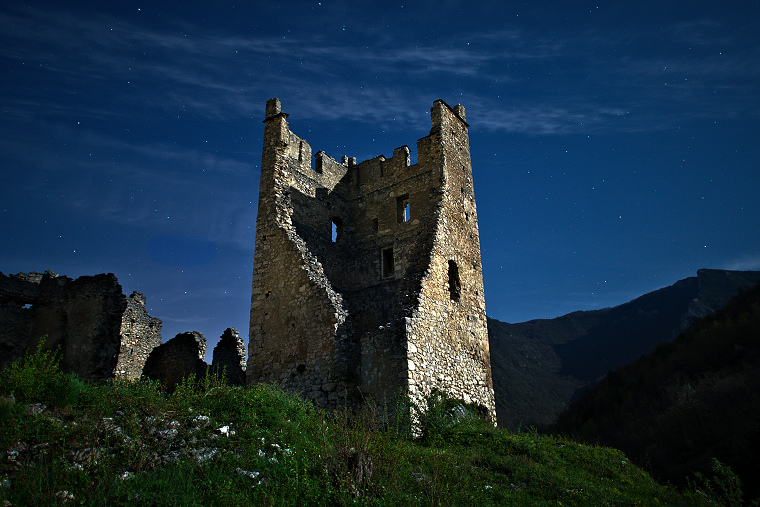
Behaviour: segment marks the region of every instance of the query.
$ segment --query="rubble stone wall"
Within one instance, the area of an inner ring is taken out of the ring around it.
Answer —
[[[152,350],[161,344],[161,332],[162,324],[161,320],[150,316],[145,307],[146,299],[144,295],[134,291],[131,296],[127,298],[127,307],[121,322],[121,344],[114,377],[131,380],[138,379],[142,374],[145,363]]]
[[[59,348],[61,355],[61,367],[63,371],[74,373],[83,378],[96,380],[117,377],[122,369],[128,377],[141,368],[150,349],[160,341],[161,321],[150,317],[144,309],[145,297],[138,293],[126,298],[114,274],[105,274],[79,277],[75,280],[48,271],[43,273],[20,273],[16,275],[0,275],[0,364],[19,359],[27,349],[35,347],[41,338],[45,337],[45,348],[50,349]],[[125,347],[129,347],[134,353],[132,358],[124,357]]]
[[[404,389],[420,400],[434,388],[478,404],[495,421],[477,222],[465,111],[461,104],[452,109],[440,99],[432,105],[430,134],[417,142],[418,163],[411,164],[411,151],[406,145],[394,150],[392,157],[379,156],[357,164],[355,158],[343,157],[339,162],[318,150],[312,163],[312,147],[291,131],[278,99],[267,102],[255,246],[247,382],[277,381],[326,407],[355,403],[368,398],[385,401]]]
[[[171,390],[185,378],[192,374],[201,377],[205,375],[209,366],[204,360],[206,349],[206,338],[199,332],[193,331],[178,334],[173,338],[153,349],[146,362],[143,371],[143,375],[153,380],[159,380],[166,387]]]
[[[225,374],[227,381],[231,385],[245,385],[245,367],[246,363],[244,342],[235,328],[227,328],[222,335],[219,341],[213,351],[212,367],[214,372],[220,375]]]

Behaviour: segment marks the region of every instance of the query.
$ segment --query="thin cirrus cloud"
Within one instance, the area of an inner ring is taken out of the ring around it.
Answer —
[[[756,254],[752,255],[746,255],[736,259],[731,260],[727,262],[724,269],[731,270],[756,270],[760,269],[760,254]]]
[[[478,124],[486,129],[539,134],[566,133],[582,125],[623,131],[668,128],[659,121],[658,103],[678,110],[675,118],[733,117],[760,109],[760,105],[743,91],[760,77],[756,65],[759,50],[708,22],[681,23],[648,31],[620,30],[600,34],[572,33],[545,34],[512,29],[453,35],[434,44],[414,44],[409,40],[383,42],[383,48],[366,45],[337,45],[318,35],[295,34],[285,39],[269,36],[233,36],[190,25],[177,25],[176,30],[153,30],[100,15],[71,19],[54,11],[30,11],[0,13],[4,56],[19,61],[40,60],[40,46],[54,48],[39,63],[49,74],[60,78],[41,85],[46,111],[63,115],[71,112],[57,101],[58,85],[85,94],[96,82],[117,84],[112,104],[73,102],[77,114],[99,117],[129,116],[134,103],[163,115],[182,108],[207,118],[260,116],[261,101],[274,93],[293,97],[302,118],[380,120],[393,116],[422,125],[425,115],[409,112],[439,93],[435,75],[453,88],[468,85],[467,104],[488,104],[483,108],[494,112]],[[720,100],[704,103],[707,90],[722,94]],[[628,111],[637,111],[625,124],[616,120]],[[401,76],[410,84],[402,89],[393,85]],[[602,93],[594,83],[615,84]],[[556,86],[557,80],[574,83],[570,89]],[[350,69],[355,78],[346,81],[342,69]],[[24,108],[13,107],[10,114],[25,114]],[[641,47],[653,47],[648,58]],[[309,83],[308,94],[302,93],[305,83]],[[560,65],[568,60],[578,65]]]

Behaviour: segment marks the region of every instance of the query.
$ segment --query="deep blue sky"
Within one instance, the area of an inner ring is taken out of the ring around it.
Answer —
[[[429,1],[396,3],[325,0],[297,2],[85,2],[5,2],[0,8],[0,239],[0,270],[5,273],[52,270],[70,277],[115,272],[126,293],[145,292],[150,314],[163,319],[165,340],[184,330],[201,330],[212,344],[229,325],[246,337],[265,100],[279,96],[293,131],[336,159],[346,154],[363,160],[409,144],[416,159],[416,140],[429,133],[429,109],[436,98],[466,106],[477,199],[488,315],[511,323],[615,305],[693,274],[699,268],[760,269],[760,8],[757,0],[729,2],[502,2]]]

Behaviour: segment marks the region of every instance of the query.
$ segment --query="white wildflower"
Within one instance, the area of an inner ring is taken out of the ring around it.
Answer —
[[[200,464],[213,458],[220,452],[217,448],[203,448],[199,450],[193,450],[189,451],[194,455],[195,460]]]
[[[74,495],[68,491],[66,490],[62,490],[64,491],[58,491],[55,495],[57,498],[61,499],[64,503],[70,501],[74,500]]]

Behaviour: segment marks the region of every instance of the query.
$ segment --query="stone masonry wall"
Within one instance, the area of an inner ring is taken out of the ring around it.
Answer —
[[[240,337],[238,331],[234,328],[227,328],[220,338],[220,340],[213,351],[212,368],[214,372],[220,375],[225,374],[227,381],[230,385],[245,385],[245,367],[246,363],[245,352],[245,347],[243,341]]]
[[[463,108],[459,105],[453,110],[440,101],[435,104],[432,112],[434,129],[433,142],[443,150],[443,175],[442,202],[427,272],[422,282],[417,309],[407,323],[408,343],[408,368],[410,392],[420,398],[433,387],[442,389],[454,396],[478,404],[487,409],[491,418],[495,422],[494,404],[479,240],[467,127]]]
[[[160,337],[160,320],[151,318],[144,310],[144,296],[134,294],[129,298],[125,297],[114,274],[105,274],[79,277],[75,280],[48,271],[43,274],[35,273],[8,275],[0,274],[0,363],[6,363],[21,357],[25,350],[36,346],[41,337],[46,337],[45,347],[49,349],[60,348],[62,370],[93,380],[110,378],[117,375],[117,363],[132,364],[124,369],[125,373],[135,371],[145,353]],[[127,332],[125,340],[138,353],[131,359],[122,358],[122,331]]]
[[[209,366],[204,360],[206,348],[206,338],[199,332],[193,331],[178,334],[173,338],[153,349],[146,362],[142,374],[153,380],[160,380],[165,387],[171,390],[185,378],[194,373],[198,377],[204,376]]]
[[[257,216],[248,358],[246,373],[248,382],[277,381],[303,393],[321,405],[335,404],[341,393],[345,394],[347,390],[336,354],[347,334],[345,329],[347,313],[341,295],[336,292],[327,278],[322,265],[296,230],[292,217],[302,196],[316,197],[317,187],[322,197],[339,180],[341,169],[329,159],[321,156],[322,172],[311,171],[310,146],[288,130],[285,114],[281,113],[278,102],[270,102],[267,106],[260,186],[259,207],[268,211]],[[329,222],[324,233],[329,234]]]
[[[418,163],[411,165],[409,147],[397,148],[390,159],[380,156],[357,164],[355,158],[343,157],[339,163],[319,150],[311,161],[312,146],[291,132],[277,98],[267,102],[253,273],[249,357],[247,367],[248,382],[277,381],[324,406],[348,405],[370,397],[382,402],[404,389],[419,399],[435,388],[481,405],[493,420],[494,412],[479,245],[468,138],[463,106],[451,107],[437,100],[431,111],[432,132],[417,142]]]
[[[144,295],[138,292],[134,292],[131,296],[127,298],[127,307],[123,316],[120,330],[121,342],[117,365],[115,371],[115,377],[130,380],[138,379],[142,374],[146,360],[154,348],[161,344],[161,332],[162,324],[161,320],[150,316],[145,307],[146,299]]]

